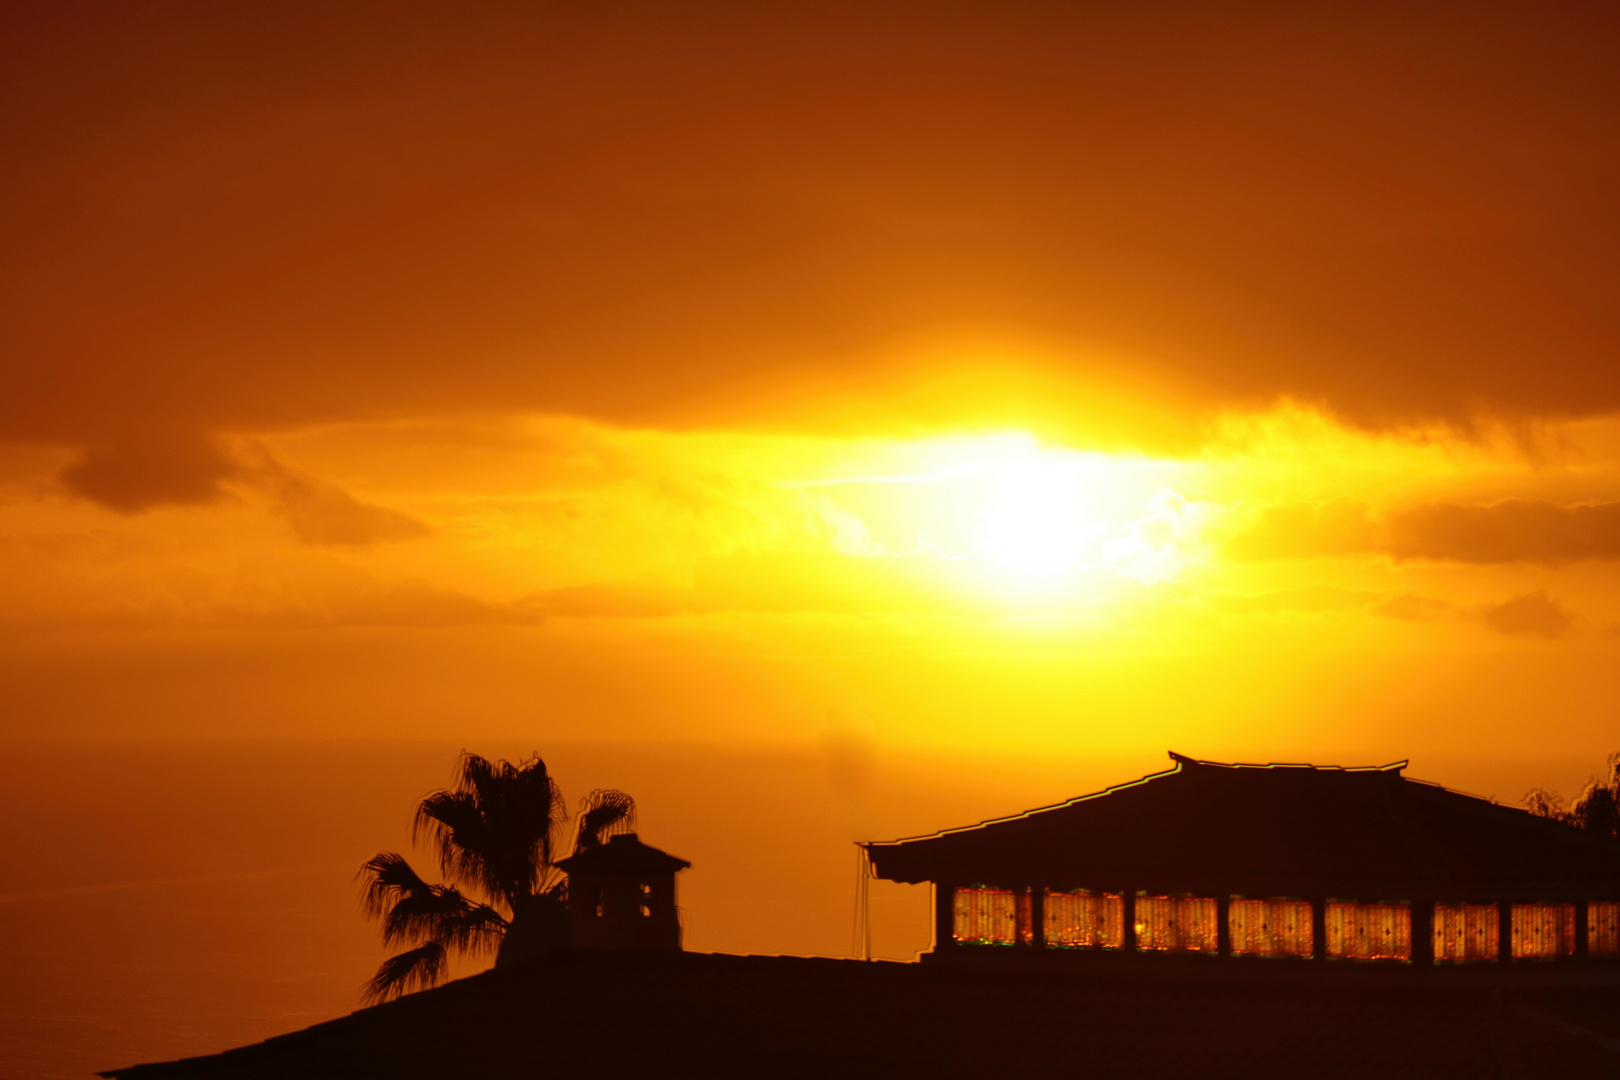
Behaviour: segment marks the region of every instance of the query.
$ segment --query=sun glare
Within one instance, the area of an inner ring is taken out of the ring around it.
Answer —
[[[1032,435],[1017,433],[992,437],[948,439],[903,448],[901,469],[797,484],[821,489],[823,516],[834,526],[845,554],[899,556],[933,552],[948,559],[989,560],[1010,580],[1070,575],[1083,570],[1107,568],[1143,581],[1157,581],[1173,575],[1194,557],[1204,506],[1177,493],[1192,476],[1188,463],[1043,447]],[[859,550],[846,542],[851,534],[862,538]]]
[[[976,546],[1004,567],[1031,574],[1049,574],[1075,570],[1082,563],[1086,550],[1106,538],[1107,524],[1088,514],[1081,473],[1062,460],[1040,459],[998,466],[992,471],[999,493],[993,506],[983,513],[973,538]]]

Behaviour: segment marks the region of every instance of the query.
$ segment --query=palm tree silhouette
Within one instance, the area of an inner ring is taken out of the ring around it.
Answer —
[[[384,946],[414,945],[384,962],[363,990],[367,1001],[383,1001],[444,980],[452,952],[475,957],[495,951],[497,965],[538,955],[567,942],[566,881],[555,868],[555,839],[562,833],[568,817],[562,795],[538,753],[516,764],[489,760],[463,750],[457,764],[455,788],[435,791],[421,800],[413,820],[412,840],[427,839],[449,884],[429,884],[396,852],[382,852],[361,866],[362,906],[367,917],[381,920]],[[601,844],[605,834],[634,826],[634,801],[623,792],[603,788],[582,799],[573,849],[579,852]]]

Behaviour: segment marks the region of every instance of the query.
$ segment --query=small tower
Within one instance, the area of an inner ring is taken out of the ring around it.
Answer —
[[[560,861],[556,865],[568,873],[568,909],[573,947],[582,948],[680,951],[681,933],[675,898],[675,874],[691,863],[641,843],[635,832],[612,836],[607,843]]]

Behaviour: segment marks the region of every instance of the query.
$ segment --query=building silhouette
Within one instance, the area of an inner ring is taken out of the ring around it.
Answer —
[[[674,875],[692,864],[641,842],[635,832],[611,836],[607,843],[563,859],[555,865],[568,872],[568,911],[572,947],[591,949],[680,950],[681,936]]]
[[[1592,963],[1620,961],[1620,842],[1402,775],[1406,762],[1372,768],[1220,764],[1172,754],[1173,769],[1066,803],[931,836],[863,845],[878,878],[935,885],[935,949],[926,959],[945,962],[999,950],[1023,955],[1104,952],[1401,964]]]

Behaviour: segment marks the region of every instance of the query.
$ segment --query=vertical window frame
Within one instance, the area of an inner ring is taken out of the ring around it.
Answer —
[[[1593,957],[1620,957],[1620,901],[1587,901],[1587,954]]]

